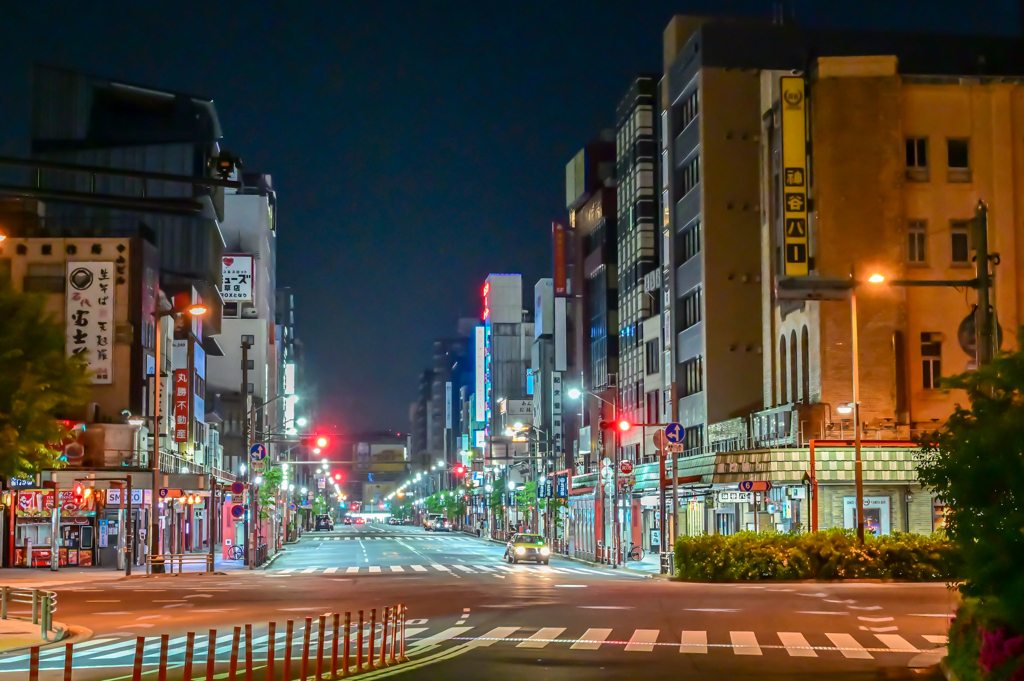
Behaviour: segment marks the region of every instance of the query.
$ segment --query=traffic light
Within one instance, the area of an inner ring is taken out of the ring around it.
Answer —
[[[311,447],[324,448],[328,446],[330,441],[326,435],[314,435],[300,438],[300,443],[302,446]]]
[[[617,429],[620,431],[625,432],[629,430],[632,424],[627,419],[621,419],[617,421],[600,421],[599,425],[602,430],[608,430]]]
[[[459,464],[454,467],[454,473],[459,476],[461,476],[465,474],[466,470],[464,465]]]
[[[331,473],[330,477],[332,481],[336,483],[340,483],[344,478],[344,474],[341,470],[336,470]]]
[[[85,497],[85,486],[81,483],[76,482],[73,488],[73,497],[75,502],[80,504],[84,501]]]

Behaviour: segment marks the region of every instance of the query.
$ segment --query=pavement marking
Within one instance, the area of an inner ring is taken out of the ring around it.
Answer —
[[[627,652],[649,652],[653,651],[654,645],[657,641],[660,630],[644,629],[637,629],[624,649]]]
[[[382,569],[378,566],[370,566],[369,568],[369,572],[372,573],[380,573]]]
[[[432,564],[431,567],[432,567],[439,571],[446,572],[451,572],[451,570],[443,565],[437,564]]]
[[[797,611],[797,614],[824,615],[848,615],[851,613],[844,611]]]
[[[586,631],[581,638],[576,641],[569,649],[590,650],[598,650],[603,643],[611,633],[613,629],[597,628],[591,628]]]
[[[390,568],[392,572],[404,572],[404,568],[400,566],[391,566],[391,568]]]
[[[338,567],[329,567],[324,570],[325,575],[326,574],[334,574],[338,569]]]
[[[118,603],[121,601],[118,599],[114,600],[88,600],[85,602],[90,603]]]
[[[315,572],[316,572],[317,568],[313,567],[311,567],[305,569],[301,571],[301,574],[311,574]]]
[[[845,658],[852,659],[875,659],[867,650],[862,647],[852,635],[844,633],[826,633],[826,635],[837,649],[842,653]]]
[[[862,631],[881,632],[885,632],[898,631],[899,627],[898,626],[880,627],[869,627],[861,626],[858,628]]]
[[[358,567],[351,567],[347,568],[346,573],[358,573],[359,569]]]
[[[903,652],[919,652],[919,650],[899,635],[887,634],[874,634],[886,647]]]
[[[576,584],[557,584],[553,587],[568,588],[586,588],[588,585]]]
[[[690,654],[708,654],[707,637],[707,631],[683,631],[682,634],[679,652]]]
[[[735,655],[756,655],[758,656],[763,655],[756,638],[754,632],[744,631],[730,631],[730,638],[733,646],[733,651]]]
[[[459,636],[473,629],[473,627],[454,627],[446,629],[436,634],[419,640],[414,647],[420,647],[433,643],[450,640]]]
[[[687,608],[686,611],[703,612],[726,612],[728,613],[741,611],[739,609],[719,608],[692,608],[694,609]]]
[[[875,622],[882,622],[893,621],[895,617],[874,617],[858,616],[858,621]]]
[[[922,617],[926,617],[947,618],[952,619],[953,615],[947,613],[935,614],[923,614],[917,613],[919,614],[911,614],[907,616]]]
[[[467,647],[471,648],[488,647],[499,641],[508,637],[518,631],[519,627],[498,627],[488,632],[482,636],[466,644]]]
[[[91,613],[94,615],[126,615],[131,613],[127,611],[110,611],[108,612],[97,612]]]
[[[868,611],[881,610],[882,606],[875,605],[873,606],[855,606],[851,605],[848,607],[852,610],[863,610]]]
[[[295,570],[295,568],[286,568],[278,571],[281,574],[287,574]]]
[[[407,639],[415,636],[422,632],[427,631],[427,627],[412,627],[406,629],[405,634]]]
[[[195,598],[212,598],[212,594],[191,594],[185,596],[186,599]]]
[[[479,565],[474,567],[478,568],[476,569],[486,572],[494,572],[495,568]]]
[[[534,634],[516,646],[520,648],[527,648],[540,649],[544,648],[566,630],[564,627],[546,627],[540,629]]]
[[[427,572],[428,570],[422,566],[420,565],[412,565],[410,566],[414,571],[419,572]]]
[[[460,570],[464,572],[473,573],[477,572],[471,568],[461,564],[460,564],[453,566]]]
[[[579,608],[584,609],[607,610],[628,610],[633,609],[633,606],[578,606]]]
[[[795,657],[817,657],[817,653],[812,648],[806,639],[801,633],[793,632],[777,632],[778,637],[782,642],[790,656]]]
[[[948,645],[948,635],[927,635],[922,635],[928,642],[939,645]]]

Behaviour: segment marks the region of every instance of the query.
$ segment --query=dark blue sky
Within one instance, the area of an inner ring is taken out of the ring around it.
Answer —
[[[772,0],[611,0],[508,3],[427,0],[399,2],[123,2],[76,3],[35,0],[6,4],[0,27],[0,153],[27,155],[29,64],[36,61],[214,98],[225,134],[224,146],[242,156],[247,170],[272,173],[279,196],[279,284],[293,286],[299,303],[298,332],[306,345],[310,372],[317,380],[324,413],[345,429],[406,428],[419,370],[428,364],[431,339],[452,334],[458,315],[479,313],[479,291],[488,272],[522,272],[527,285],[550,273],[549,221],[564,217],[564,165],[602,127],[613,123],[615,107],[635,73],[660,70],[662,30],[673,13],[730,13],[771,15]],[[954,32],[1015,33],[1018,25],[1016,0],[788,0],[800,24]]]

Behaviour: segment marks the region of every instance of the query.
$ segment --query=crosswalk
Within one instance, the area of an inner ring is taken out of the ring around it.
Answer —
[[[435,533],[431,535],[352,535],[335,536],[311,537],[309,538],[314,541],[394,541],[398,540],[405,541],[428,541],[441,540],[459,542],[470,542],[479,543],[479,539],[465,536]]]
[[[421,573],[490,574],[503,575],[517,573],[580,575],[593,575],[610,576],[609,572],[590,568],[542,565],[528,565],[520,564],[510,565],[495,562],[486,564],[470,563],[445,564],[433,563],[384,566],[374,565],[352,566],[321,566],[280,568],[271,570],[271,574],[316,574],[329,575]]]
[[[907,635],[859,633],[857,637],[849,633],[722,631],[669,631],[642,628],[634,629],[545,627],[537,628],[509,625],[494,627],[457,626],[442,628],[430,634],[431,627],[411,626],[406,628],[407,649],[410,655],[422,654],[441,645],[463,645],[471,649],[500,645],[535,650],[561,646],[573,651],[597,651],[628,654],[647,653],[698,655],[781,656],[814,658],[836,656],[851,659],[870,660],[890,654],[915,654],[947,644],[944,635]],[[128,665],[134,661],[136,641],[132,636],[118,638],[106,636],[74,645],[75,667]],[[253,657],[267,656],[270,638],[266,624],[253,627],[252,652]],[[221,630],[215,640],[215,659],[220,663],[229,661],[233,632]],[[42,651],[40,658],[41,669],[58,669],[64,664],[64,647],[58,647]],[[14,653],[0,656],[0,672],[25,670],[30,655]],[[168,662],[184,660],[187,637],[182,635],[169,638]],[[145,643],[143,664],[159,663],[159,637],[151,637]],[[193,654],[197,660],[205,660],[210,642],[205,632],[195,635]],[[291,642],[293,655],[301,655],[304,635],[301,622],[297,622]],[[286,640],[283,623],[278,623],[273,643],[278,656],[283,654]],[[334,640],[329,617],[324,639],[328,645]],[[244,658],[247,644],[243,635],[240,641],[240,657]],[[315,655],[317,636],[314,630],[310,655]],[[365,647],[369,646],[369,628],[367,624]],[[377,645],[379,650],[380,628],[378,624]]]

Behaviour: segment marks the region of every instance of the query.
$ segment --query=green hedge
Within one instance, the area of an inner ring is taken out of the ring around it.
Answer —
[[[954,580],[959,576],[960,551],[942,534],[928,536],[898,533],[879,537],[869,536],[862,547],[857,547],[855,533],[845,530],[830,530],[807,534],[794,534],[741,532],[733,535],[709,535],[679,538],[674,549],[678,576],[683,580],[720,582],[757,580],[840,579],[875,578],[920,581]]]

